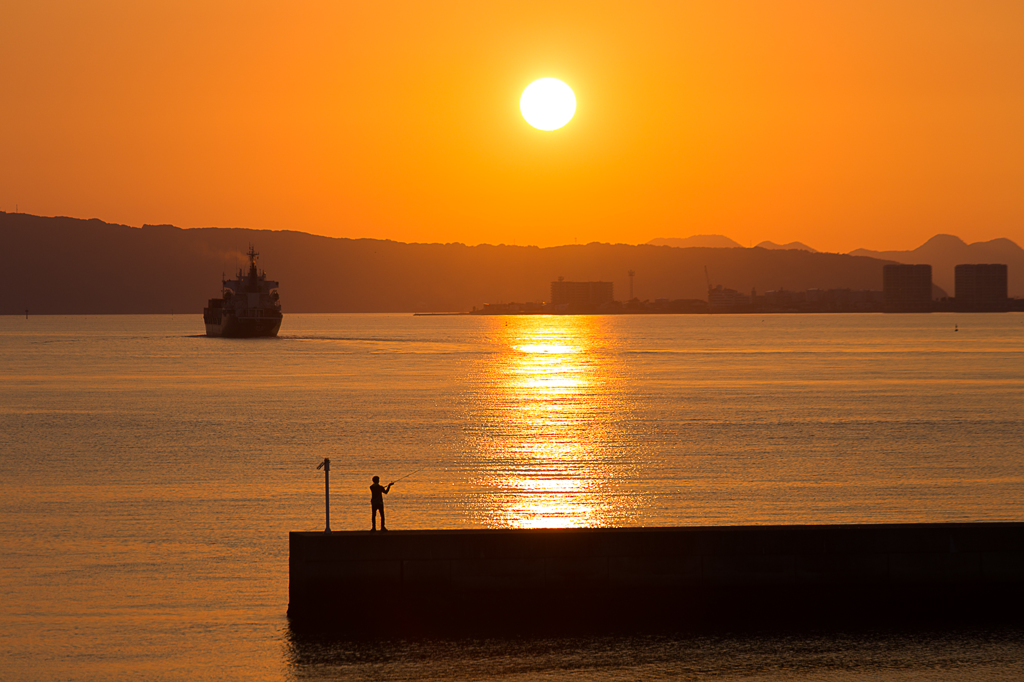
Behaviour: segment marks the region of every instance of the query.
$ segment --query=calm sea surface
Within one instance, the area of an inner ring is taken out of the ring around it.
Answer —
[[[332,459],[332,527],[336,530],[369,528],[369,478],[398,479],[386,502],[390,528],[609,526],[1024,520],[1024,315],[889,315],[420,317],[377,315],[288,315],[277,340],[206,339],[200,316],[0,317],[0,679],[459,679],[637,678],[846,680],[868,674],[877,679],[1019,679],[1024,677],[1024,631],[672,637],[403,641],[358,644],[303,637],[287,623],[287,532],[323,529],[322,458]]]

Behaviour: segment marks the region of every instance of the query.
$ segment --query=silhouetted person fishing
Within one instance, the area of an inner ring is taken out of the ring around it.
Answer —
[[[372,523],[371,532],[376,530],[376,519],[377,513],[379,510],[381,523],[381,530],[386,532],[383,495],[388,494],[394,482],[388,484],[386,487],[379,484],[379,476],[373,476],[372,480],[373,482],[370,487],[371,493],[371,505]]]

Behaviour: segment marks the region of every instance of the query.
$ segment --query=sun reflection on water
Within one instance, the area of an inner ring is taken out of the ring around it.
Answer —
[[[632,471],[616,448],[618,420],[624,410],[622,395],[615,382],[622,369],[610,365],[609,355],[602,352],[602,318],[583,316],[564,317],[526,316],[510,318],[498,333],[504,335],[504,351],[490,367],[485,377],[491,398],[479,407],[480,417],[488,422],[490,438],[479,442],[478,460],[487,463],[477,483],[485,489],[486,523],[491,526],[525,528],[621,525],[626,497],[614,494],[614,488]]]

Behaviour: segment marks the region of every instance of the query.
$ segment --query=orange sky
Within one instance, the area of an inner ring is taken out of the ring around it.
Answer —
[[[105,219],[114,222],[291,229],[333,236],[548,245],[596,241],[641,243],[653,238],[720,232],[742,243],[799,240],[823,250],[913,248],[940,231],[974,241],[1006,236],[1024,245],[1024,3],[1014,1],[688,2],[284,2],[5,0],[0,9],[0,210]],[[524,123],[517,106],[522,88],[544,75],[563,79],[577,92],[577,117],[559,132],[539,132]]]

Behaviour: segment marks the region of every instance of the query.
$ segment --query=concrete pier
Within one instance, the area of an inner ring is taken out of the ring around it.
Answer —
[[[290,616],[295,623],[313,623],[356,632],[430,632],[455,628],[539,629],[698,628],[708,625],[795,623],[802,625],[971,619],[1024,620],[1024,523],[932,524],[657,528],[351,532],[290,534]]]

